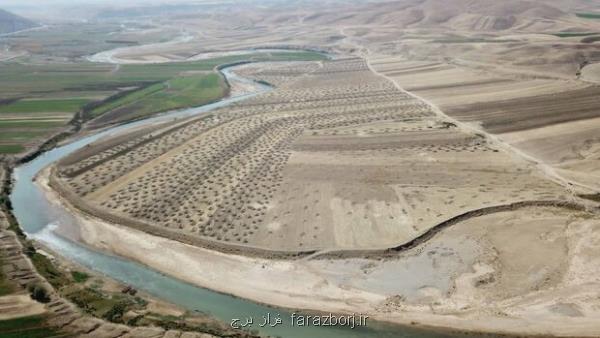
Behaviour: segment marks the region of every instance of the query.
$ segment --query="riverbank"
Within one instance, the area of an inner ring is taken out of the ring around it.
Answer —
[[[246,331],[237,331],[206,313],[198,313],[166,302],[134,288],[91,270],[70,260],[64,259],[50,247],[39,241],[33,242],[35,236],[25,236],[17,227],[16,220],[12,217],[10,204],[4,204],[7,195],[4,189],[4,170],[0,167],[0,196],[3,203],[0,209],[0,259],[1,279],[0,308],[3,312],[0,318],[4,327],[0,329],[0,335],[7,333],[7,328],[20,320],[26,322],[34,319],[40,323],[35,328],[21,327],[23,334],[31,334],[44,331],[46,335],[65,334],[84,334],[99,338],[113,337],[115,333],[124,334],[128,333],[131,337],[145,337],[149,334],[172,336],[179,336],[184,333],[191,338],[226,336],[231,337],[258,337]],[[35,288],[43,288],[43,295],[33,299]]]
[[[82,214],[71,206],[62,207],[66,202],[62,201],[47,208],[50,216],[23,224],[39,226],[44,230],[28,228],[35,239],[43,242],[56,232],[47,224],[55,224],[59,233],[91,248],[126,258],[188,283],[235,296],[281,307],[340,313],[364,313],[373,319],[422,327],[454,328],[458,330],[496,332],[533,335],[593,336],[597,329],[597,299],[588,291],[598,286],[596,269],[599,265],[594,243],[598,238],[597,220],[590,214],[547,207],[529,207],[466,219],[445,229],[429,240],[393,257],[382,259],[352,258],[284,261],[255,258],[219,253],[144,233],[116,224],[105,223]],[[17,169],[18,182],[29,186],[17,190],[37,193],[39,189],[30,182],[33,175],[65,154],[60,151],[30,168],[21,168],[29,173],[22,176]],[[33,203],[30,193],[20,204],[42,206],[59,200],[59,196],[44,183],[46,172],[39,178],[45,186],[43,203]],[[295,327],[286,332],[285,337],[332,337],[323,331],[313,335]],[[197,301],[210,310],[223,303],[221,299],[213,304],[198,296]],[[140,285],[153,285],[160,276],[138,280]],[[232,320],[230,308],[220,314],[221,320]],[[403,336],[406,327],[396,326],[398,333],[389,337]],[[195,291],[185,289],[181,297],[191,298]],[[359,336],[380,337],[384,334],[374,329],[371,334]],[[80,251],[64,252],[67,257],[82,255]],[[123,269],[112,266],[110,272],[119,274]],[[226,302],[225,306],[234,307],[234,301]],[[91,266],[99,267],[96,261],[91,260]],[[66,153],[86,144],[87,140]]]
[[[143,299],[143,309],[128,312],[129,319],[138,323],[131,326],[112,323],[93,316],[77,312],[87,310],[83,308],[78,308],[54,290],[53,286],[45,281],[44,277],[38,273],[27,257],[21,252],[13,251],[19,244],[9,244],[5,249],[10,251],[10,259],[2,263],[12,264],[16,261],[21,265],[25,264],[31,272],[18,271],[18,277],[10,275],[9,282],[16,282],[15,278],[28,278],[25,283],[33,276],[41,280],[48,290],[52,290],[52,299],[49,307],[34,301],[26,302],[22,297],[30,298],[25,289],[19,291],[18,297],[3,299],[0,307],[11,306],[13,313],[9,317],[40,314],[50,328],[72,333],[79,333],[85,325],[86,332],[98,337],[108,337],[113,332],[129,333],[132,337],[144,337],[148,334],[158,334],[163,333],[167,336],[178,335],[187,330],[186,337],[209,337],[206,332],[217,333],[235,337],[255,336],[247,331],[235,331],[225,323],[205,313],[201,313],[162,301],[143,292],[138,293],[133,287],[127,293],[135,293],[136,299]],[[94,282],[91,290],[80,290],[93,293],[88,295],[98,298],[97,292],[104,294],[114,293],[117,297],[121,297],[121,289],[129,287],[107,276],[86,269],[74,261],[63,258],[49,246],[38,240],[28,232],[26,237],[18,227],[16,218],[9,222],[14,225],[0,236],[3,241],[15,240],[18,236],[11,234],[10,230],[21,233],[23,241],[35,241],[35,246],[42,249],[39,256],[46,258],[52,270],[65,276],[74,269],[87,271],[82,274]],[[13,179],[13,168],[18,164],[25,166],[31,161],[47,156],[47,153],[58,147],[72,147],[83,139],[101,137],[107,130],[102,129],[93,131],[81,130],[51,138],[27,155],[2,164],[0,171],[0,183],[2,208],[6,208],[8,217],[12,217],[12,205]],[[229,84],[233,91],[228,93],[229,101],[240,99],[245,95],[265,89],[263,85],[242,81],[233,74]],[[150,120],[154,123],[161,123],[199,113],[220,104],[216,104],[178,111],[168,116],[160,115]],[[4,226],[2,209],[0,211],[0,224]],[[140,123],[130,123],[132,128],[137,128]],[[29,203],[33,203],[34,197],[28,196]],[[123,126],[113,126],[112,129],[122,129]],[[165,324],[167,328],[156,327],[161,325]],[[97,306],[86,302],[86,306]],[[27,227],[20,223],[23,230]],[[7,181],[5,182],[5,165]],[[102,290],[96,288],[99,284]]]
[[[363,260],[293,261],[271,260],[224,254],[173,241],[83,215],[48,187],[48,169],[37,180],[50,200],[57,201],[57,207],[64,207],[81,221],[79,229],[57,228],[59,234],[106,252],[128,258],[195,285],[259,302],[286,308],[310,310],[317,309],[324,312],[343,313],[364,313],[374,319],[404,325],[472,332],[490,332],[519,335],[562,336],[575,336],[596,337],[599,326],[594,318],[564,318],[558,323],[555,318],[538,318],[538,314],[520,318],[504,313],[491,313],[473,303],[468,311],[458,311],[454,313],[435,313],[430,305],[408,306],[398,302],[381,290],[367,290],[339,282],[335,277],[348,271],[352,267],[380,265],[386,264],[376,261]],[[477,280],[486,271],[476,271],[462,275],[462,284]],[[519,297],[520,302],[526,301],[528,297]],[[326,265],[328,273],[320,272]],[[474,297],[475,293],[471,291],[470,296]],[[545,297],[553,295],[546,293]]]
[[[120,282],[86,267],[74,261],[63,258],[60,254],[41,242],[36,242],[37,252],[45,256],[52,265],[66,279],[72,276],[75,280],[61,288],[58,292],[61,296],[77,304],[82,311],[96,318],[106,319],[107,313],[116,312],[108,321],[125,324],[133,328],[138,327],[150,327],[167,329],[171,328],[183,331],[210,333],[217,336],[221,334],[226,336],[257,337],[247,332],[235,332],[229,325],[205,313],[198,313],[164,301],[148,293],[139,290],[125,283]]]

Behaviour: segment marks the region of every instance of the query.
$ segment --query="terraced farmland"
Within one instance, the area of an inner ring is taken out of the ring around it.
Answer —
[[[572,184],[584,194],[599,188],[598,183],[600,151],[595,145],[598,140],[597,129],[600,122],[600,88],[595,84],[572,80],[553,79],[524,74],[518,76],[482,71],[467,67],[440,63],[406,61],[396,57],[380,57],[372,61],[374,68],[393,79],[401,86],[436,104],[449,116],[497,135],[508,145],[531,156],[541,163],[552,166],[554,171]],[[593,82],[588,69],[593,69],[593,65],[584,68],[583,78]]]
[[[362,249],[390,247],[407,242],[450,218],[476,209],[533,200],[559,201],[566,198],[562,187],[546,178],[533,167],[490,145],[483,136],[463,131],[434,113],[429,106],[396,88],[392,82],[371,72],[364,60],[352,58],[318,63],[295,63],[275,67],[254,65],[243,67],[241,71],[245,75],[279,84],[278,88],[199,118],[176,122],[95,144],[63,160],[55,170],[52,183],[78,207],[103,218],[194,244],[225,249],[250,248],[271,251],[293,252],[326,249]]]

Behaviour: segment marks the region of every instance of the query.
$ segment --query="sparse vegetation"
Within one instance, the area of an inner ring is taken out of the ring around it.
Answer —
[[[72,335],[61,332],[49,326],[46,321],[46,317],[42,316],[30,316],[7,320],[0,321],[0,337],[5,338],[43,338],[58,337],[65,338],[72,337]]]
[[[128,296],[116,294],[114,295],[108,295],[91,288],[83,287],[85,288],[76,288],[74,291],[66,292],[64,296],[86,312],[98,318],[103,318],[112,322],[121,323],[123,313],[131,309],[136,304]]]
[[[79,271],[71,271],[71,275],[73,279],[76,283],[82,283],[86,282],[89,278],[90,277],[87,273]]]
[[[0,296],[3,296],[11,293],[14,291],[14,287],[11,282],[7,280],[5,275],[1,268],[0,270]],[[2,263],[2,259],[0,256],[0,268],[3,264]]]
[[[69,279],[65,276],[63,272],[56,268],[49,258],[37,252],[30,246],[30,249],[28,249],[28,255],[37,270],[55,289],[59,290],[65,285],[69,284]]]

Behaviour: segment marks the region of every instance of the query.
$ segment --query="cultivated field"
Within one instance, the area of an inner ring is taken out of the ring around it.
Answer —
[[[158,64],[113,65],[102,63],[81,62],[73,63],[49,63],[31,64],[20,60],[0,64],[0,112],[0,154],[22,153],[61,131],[87,122],[86,127],[92,129],[146,117],[169,110],[201,105],[219,100],[228,94],[229,89],[220,75],[215,70],[216,66],[245,60],[270,61],[305,60],[324,59],[323,55],[310,52],[278,53],[257,53],[219,57],[189,62]]]
[[[572,183],[585,194],[598,188],[597,181],[598,151],[594,145],[597,141],[597,133],[600,99],[600,88],[594,84],[577,80],[547,79],[524,75],[517,77],[490,71],[477,70],[472,67],[456,65],[406,61],[401,58],[378,57],[371,60],[373,68],[392,79],[401,86],[436,104],[449,116],[483,131],[496,134],[508,145],[531,156],[540,164],[549,165],[561,176]]]
[[[527,201],[564,201],[567,197],[563,187],[547,179],[536,168],[489,143],[484,136],[463,131],[437,115],[426,105],[396,88],[391,81],[373,74],[361,58],[314,63],[297,63],[277,67],[245,66],[242,73],[279,84],[277,89],[202,117],[98,143],[63,160],[57,169],[53,184],[71,197],[72,203],[99,216],[195,244],[227,247],[231,244],[276,251],[292,252],[331,249],[371,249],[391,247],[408,242],[439,224],[461,214],[478,209]]]

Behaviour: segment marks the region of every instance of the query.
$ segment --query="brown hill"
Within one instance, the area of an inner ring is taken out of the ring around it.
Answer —
[[[472,30],[495,31],[534,26],[536,21],[552,21],[567,17],[570,15],[559,8],[536,1],[514,0],[501,1],[490,0],[401,0],[392,2],[359,4],[347,7],[342,11],[334,9],[327,10],[317,15],[308,16],[304,18],[306,23],[333,25],[391,25],[401,28],[426,28],[443,27],[462,30]]]

